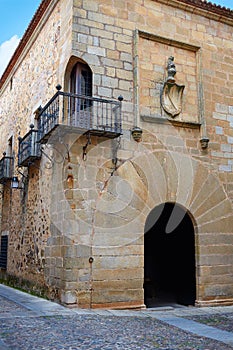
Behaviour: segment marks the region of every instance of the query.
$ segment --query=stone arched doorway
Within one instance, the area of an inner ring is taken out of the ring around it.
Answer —
[[[154,208],[150,213],[147,218],[145,226],[144,249],[144,287],[145,303],[147,307],[151,307],[159,305],[179,304],[188,305],[194,305],[196,297],[195,255],[195,244],[194,229],[192,221],[186,210],[176,204],[170,203],[164,203]]]

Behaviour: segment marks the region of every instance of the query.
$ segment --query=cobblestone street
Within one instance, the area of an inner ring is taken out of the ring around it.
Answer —
[[[192,308],[184,307],[169,307],[136,311],[67,309],[60,305],[38,298],[0,284],[0,303],[1,307],[0,320],[0,350],[38,350],[67,349],[71,350],[78,349],[109,349],[151,349],[172,350],[179,349],[192,350],[196,349],[203,350],[222,350],[233,349],[233,307]]]

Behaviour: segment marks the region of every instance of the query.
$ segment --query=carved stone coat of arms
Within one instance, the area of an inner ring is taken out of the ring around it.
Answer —
[[[175,76],[176,72],[176,70],[174,62],[174,57],[170,57],[168,60],[167,71],[168,69],[168,76],[163,86],[163,88],[161,96],[161,104],[163,108],[167,113],[173,117],[174,117],[181,113],[182,107],[182,101],[183,93],[185,86],[176,84],[174,76]]]

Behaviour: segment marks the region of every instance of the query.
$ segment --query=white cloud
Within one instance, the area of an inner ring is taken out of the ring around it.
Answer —
[[[20,40],[17,35],[14,35],[12,38],[7,41],[3,42],[0,46],[0,77],[1,77],[11,58],[15,50],[18,45]]]

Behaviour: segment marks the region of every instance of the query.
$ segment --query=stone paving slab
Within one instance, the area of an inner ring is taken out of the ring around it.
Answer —
[[[200,336],[209,338],[224,342],[225,343],[231,345],[233,348],[233,333],[222,330],[217,329],[213,327],[206,325],[190,320],[179,317],[172,316],[166,316],[166,315],[162,317],[161,316],[156,318],[176,327],[192,333],[197,334]]]
[[[233,330],[233,313],[220,313],[222,314],[217,313],[219,314],[214,314],[196,315],[192,315],[186,318],[206,325],[208,325],[214,327],[218,329],[225,330],[225,331],[232,332]]]
[[[35,313],[33,314],[39,316],[45,315],[43,316],[57,314],[70,314],[73,312],[69,309],[65,308],[65,307],[54,302],[49,301],[45,299],[34,296],[23,292],[9,287],[4,285],[0,285],[0,296],[1,296],[11,301],[24,308],[24,310],[29,310]]]

